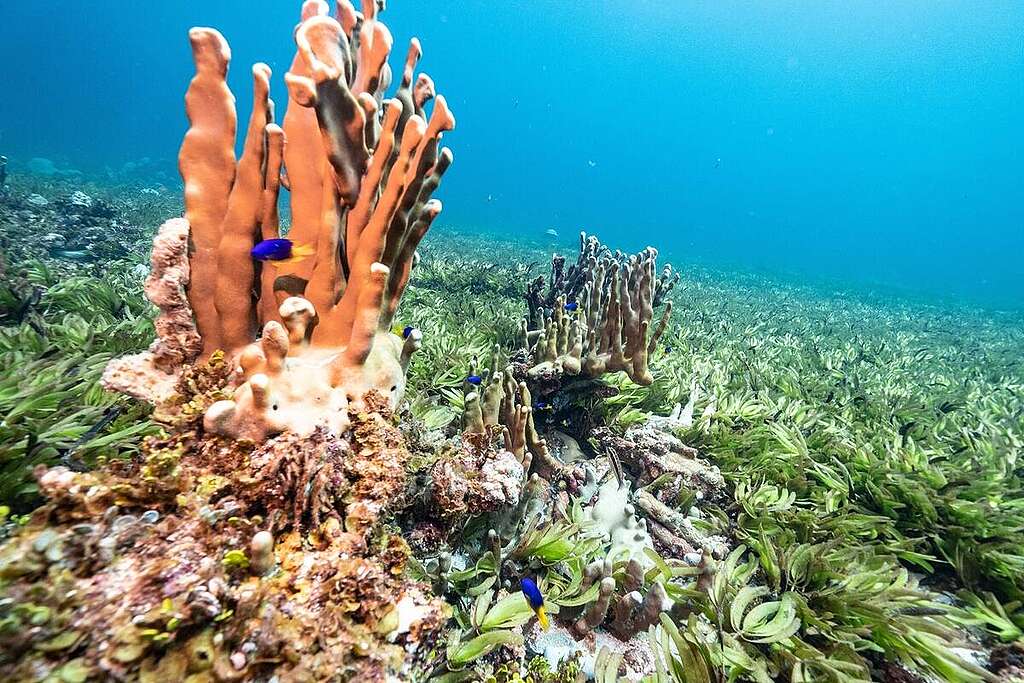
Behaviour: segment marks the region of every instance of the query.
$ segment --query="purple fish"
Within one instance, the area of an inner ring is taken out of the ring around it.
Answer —
[[[262,261],[279,261],[291,258],[293,242],[288,239],[268,239],[260,242],[253,247],[251,251],[251,255],[254,259]]]
[[[521,578],[521,588],[529,606],[533,609],[537,616],[540,624],[543,630],[547,630],[549,624],[544,605],[544,599],[540,590],[534,581],[528,577]]]

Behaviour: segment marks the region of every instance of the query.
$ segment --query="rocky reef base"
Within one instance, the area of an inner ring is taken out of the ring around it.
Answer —
[[[425,667],[451,610],[426,585],[406,578],[407,545],[387,521],[406,499],[405,463],[409,455],[382,398],[367,397],[371,410],[350,414],[351,428],[339,437],[321,430],[307,438],[283,436],[258,447],[198,434],[198,409],[217,395],[217,363],[183,377],[170,410],[176,423],[164,436],[148,439],[137,462],[111,462],[88,474],[40,466],[36,478],[47,501],[0,551],[0,579],[6,584],[0,677],[6,680],[269,680],[379,680],[415,678]]]

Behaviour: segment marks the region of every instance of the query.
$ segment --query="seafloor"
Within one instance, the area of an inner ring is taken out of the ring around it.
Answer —
[[[552,451],[541,473],[523,482],[523,462],[504,463],[462,432],[474,428],[471,375],[483,374],[495,350],[513,360],[530,282],[550,271],[551,245],[542,233],[524,240],[436,226],[425,242],[395,323],[421,329],[424,343],[410,362],[406,398],[392,416],[386,407],[352,415],[356,443],[339,455],[323,434],[280,440],[275,450],[199,439],[202,412],[222,391],[225,369],[215,362],[186,372],[171,403],[157,409],[100,387],[99,378],[110,359],[145,349],[153,339],[153,310],[142,294],[153,233],[162,220],[180,214],[180,188],[143,180],[10,175],[0,201],[0,680],[421,680],[556,681],[638,679],[665,681],[1024,681],[1024,493],[1021,451],[1024,440],[1024,326],[1018,315],[783,284],[763,277],[718,272],[677,262],[671,318],[649,361],[654,383],[640,387],[620,372],[564,385],[533,403],[533,414]],[[533,576],[543,588],[553,626],[543,632],[518,588],[522,576]],[[384,519],[371,527],[349,507],[343,519],[332,501],[355,493]]]

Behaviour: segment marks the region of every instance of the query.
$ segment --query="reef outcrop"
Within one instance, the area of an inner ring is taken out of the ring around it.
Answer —
[[[309,0],[294,35],[298,50],[286,79],[290,102],[282,126],[275,125],[267,65],[253,66],[254,102],[239,160],[235,160],[236,111],[225,80],[231,53],[226,41],[215,29],[197,28],[189,33],[196,70],[185,98],[190,124],[178,159],[185,186],[185,217],[166,221],[154,239],[145,295],[158,309],[156,339],[146,352],[110,362],[103,384],[157,404],[152,417],[165,428],[130,461],[103,462],[91,473],[41,467],[35,475],[46,502],[0,548],[0,680],[409,680],[428,672],[451,608],[405,569],[410,550],[391,523],[408,504],[407,447],[392,413],[404,393],[406,364],[421,342],[419,330],[391,333],[392,318],[408,282],[417,246],[442,208],[432,197],[453,157],[439,142],[455,120],[430,78],[414,71],[422,48],[412,39],[395,96],[384,99],[393,78],[387,60],[394,40],[377,15],[383,3],[367,0],[359,12],[344,0],[333,10],[320,0]],[[270,239],[288,239],[293,257],[259,262],[253,247]],[[277,211],[281,187],[288,189],[293,223],[282,236]],[[495,475],[513,476],[520,463],[509,455],[509,470]]]
[[[154,404],[161,403],[172,396],[182,367],[199,355],[202,341],[196,328],[186,290],[189,280],[189,223],[181,217],[166,221],[159,229],[153,243],[150,273],[146,280],[144,290],[147,298],[158,307],[159,313],[154,321],[157,337],[147,351],[110,362],[104,372],[103,381],[105,385]]]
[[[631,256],[609,250],[594,237],[581,233],[579,258],[566,272],[563,257],[554,255],[546,293],[544,279],[541,275],[528,286],[526,296],[530,312],[524,321],[520,344],[529,351],[532,361],[529,372],[532,379],[550,384],[566,376],[598,377],[607,372],[624,371],[637,384],[648,385],[654,380],[649,369],[649,359],[671,316],[671,303],[664,300],[679,277],[668,265],[659,276],[656,270],[657,250],[650,248]],[[661,316],[655,321],[655,308],[665,303]]]
[[[108,387],[153,400],[162,398],[185,363],[204,360],[221,349],[235,368],[232,396],[210,407],[205,425],[213,433],[257,442],[286,430],[307,435],[322,424],[336,432],[345,431],[349,405],[359,408],[367,391],[379,391],[394,408],[404,392],[406,364],[421,342],[417,329],[394,335],[390,325],[409,278],[416,248],[442,207],[432,196],[453,159],[450,150],[440,147],[442,135],[455,127],[455,118],[427,75],[413,76],[422,48],[413,39],[395,96],[384,99],[393,78],[387,60],[394,42],[373,0],[365,1],[360,14],[347,2],[339,3],[334,17],[322,0],[312,0],[303,6],[303,19],[294,33],[298,52],[286,76],[290,104],[281,127],[274,122],[274,104],[269,98],[270,68],[263,64],[253,66],[254,103],[239,159],[235,159],[236,108],[225,80],[231,54],[226,40],[214,29],[198,28],[189,32],[196,71],[185,98],[190,123],[178,159],[184,181],[189,253],[155,244],[150,295],[165,321],[181,319],[186,309],[177,292],[183,284],[199,341],[198,349],[182,323],[158,330],[160,337],[147,355],[113,363],[105,378]],[[277,212],[281,185],[288,187],[293,224],[287,234],[293,258],[257,262],[251,253],[257,242],[282,238]],[[181,233],[181,219],[161,230],[158,241]],[[423,108],[434,100],[429,117]]]
[[[38,485],[48,500],[0,551],[0,578],[4,599],[0,637],[0,678],[7,680],[219,680],[373,680],[406,679],[422,669],[449,615],[449,607],[425,584],[409,579],[403,570],[410,551],[402,538],[377,523],[404,505],[406,450],[382,396],[368,396],[371,412],[350,412],[353,428],[344,440],[322,427],[308,437],[286,435],[254,448],[228,439],[197,439],[196,428],[208,395],[178,395],[186,407],[167,437],[149,439],[138,462],[113,463],[92,473],[74,473],[62,467],[37,470]],[[181,380],[180,391],[205,384],[194,374]]]

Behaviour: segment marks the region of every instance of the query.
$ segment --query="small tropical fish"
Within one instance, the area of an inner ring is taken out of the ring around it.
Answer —
[[[549,235],[549,236],[557,238],[559,236],[558,232],[555,229],[551,228],[545,231],[545,234]]]
[[[575,312],[578,308],[578,303],[574,302],[569,302],[564,305],[564,309],[569,312]]]
[[[395,335],[399,336],[404,339],[407,339],[411,334],[414,329],[412,326],[408,325],[403,327],[397,324],[392,327],[392,331]]]
[[[618,455],[614,450],[608,450],[607,455],[610,466],[616,478],[618,486],[621,489],[625,484],[624,475],[622,465]]]
[[[52,252],[53,255],[59,258],[75,261],[82,261],[87,260],[91,257],[89,251],[79,250],[72,251],[70,250],[59,250]]]
[[[314,249],[310,246],[296,246],[291,240],[280,238],[264,240],[255,245],[251,250],[251,255],[255,260],[264,261],[272,261],[280,263],[295,262],[306,258],[314,254]]]
[[[539,410],[547,409],[548,405],[546,402],[542,401],[537,401],[535,404],[535,408]]]
[[[478,375],[469,375],[466,379],[467,382],[475,386],[479,386],[482,382],[482,378]]]
[[[543,630],[548,630],[549,622],[545,611],[543,596],[534,581],[527,577],[521,578],[521,589],[529,605],[534,611]]]

